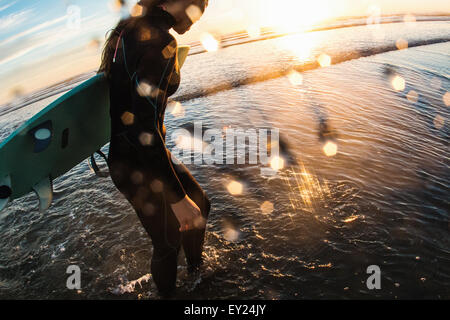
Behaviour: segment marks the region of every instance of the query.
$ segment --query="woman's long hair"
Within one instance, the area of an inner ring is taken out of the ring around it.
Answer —
[[[119,37],[122,31],[128,28],[134,24],[135,17],[130,17],[120,21],[114,29],[110,30],[108,35],[103,49],[101,63],[99,68],[98,73],[104,72],[106,77],[109,78],[114,56],[117,43],[119,41]]]
[[[120,21],[114,29],[110,30],[106,40],[102,54],[101,63],[98,72],[99,73],[103,72],[107,78],[109,78],[115,52],[116,52],[116,48],[120,35],[124,30],[131,29],[135,27],[137,22],[142,17],[135,17],[131,16],[127,18]],[[163,4],[178,0],[142,0],[137,3],[142,6],[145,11],[144,15],[149,13],[156,7]],[[208,4],[208,0],[196,0],[203,5],[203,10]]]
[[[130,17],[123,19],[118,23],[114,29],[110,30],[107,34],[107,38],[103,49],[101,63],[99,68],[98,73],[104,72],[106,77],[109,78],[115,52],[116,52],[117,43],[122,32],[127,29],[131,29],[135,27],[137,20],[141,17],[136,17],[130,16]],[[145,14],[157,6],[171,0],[141,0],[138,4],[145,8]]]

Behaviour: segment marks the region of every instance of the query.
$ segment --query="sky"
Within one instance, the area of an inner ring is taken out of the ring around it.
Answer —
[[[130,12],[128,7],[117,10],[113,0],[0,0],[0,105],[10,102],[17,93],[26,94],[84,72],[95,70],[99,65],[101,49],[107,31],[114,27],[119,20]],[[286,22],[300,20],[306,25],[315,23],[323,19],[345,16],[366,16],[377,8],[381,14],[393,14],[450,13],[450,0],[444,0],[312,0],[209,0],[210,4],[201,20],[185,35],[176,37],[180,43],[187,43],[198,40],[205,32],[215,35],[225,34],[246,29],[253,26],[282,25],[287,28]],[[131,8],[138,0],[128,0],[128,4]]]

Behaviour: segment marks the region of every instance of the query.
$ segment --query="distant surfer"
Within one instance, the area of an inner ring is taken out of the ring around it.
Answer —
[[[174,159],[165,145],[165,137],[164,114],[168,97],[178,89],[180,82],[179,67],[177,63],[177,41],[168,31],[172,28],[179,34],[184,34],[203,13],[209,0],[143,0],[138,3],[142,9],[142,14],[129,17],[119,22],[107,39],[99,72],[105,72],[110,85],[110,94],[111,138],[108,162],[112,180],[118,189],[131,203],[144,227],[151,238],[154,250],[151,265],[151,273],[160,294],[164,297],[172,295],[176,286],[177,260],[180,247],[184,249],[189,272],[196,272],[201,264],[206,222],[210,209],[210,201],[200,186],[184,165]]]

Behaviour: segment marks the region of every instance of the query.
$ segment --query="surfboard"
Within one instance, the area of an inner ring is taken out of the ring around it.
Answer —
[[[86,81],[62,96],[35,115],[16,130],[0,144],[0,211],[4,209],[9,202],[34,191],[39,198],[39,211],[43,212],[48,209],[51,204],[53,196],[53,180],[62,175],[95,153],[110,141],[110,116],[109,89],[107,81],[103,74],[99,74]],[[189,46],[178,46],[177,59],[180,68],[185,63],[189,50]]]

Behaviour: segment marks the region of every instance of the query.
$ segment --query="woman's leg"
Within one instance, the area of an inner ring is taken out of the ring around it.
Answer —
[[[108,163],[112,179],[115,185],[133,206],[142,224],[152,240],[154,250],[151,265],[151,272],[155,283],[161,295],[167,295],[175,289],[177,270],[177,260],[180,247],[182,243],[190,272],[202,264],[202,255],[206,224],[210,209],[210,201],[201,187],[183,164],[176,162],[173,166],[187,194],[200,208],[204,221],[204,228],[191,230],[180,234],[178,221],[166,200],[163,193],[158,192],[158,181],[153,178],[149,168],[139,169],[140,165],[132,161],[133,157],[130,149],[123,157],[110,152],[108,156]],[[123,144],[120,150],[124,149]]]
[[[162,296],[167,296],[174,290],[176,285],[177,265],[178,255],[181,243],[181,236],[177,219],[165,200],[163,193],[159,192],[157,180],[153,179],[151,174],[147,168],[143,169],[138,169],[139,165],[131,161],[133,155],[128,153],[126,158],[109,153],[108,162],[112,179],[115,185],[132,205],[146,231],[152,239],[153,249],[153,254],[151,264],[151,271],[153,279],[159,291]]]
[[[174,290],[176,286],[177,268],[178,253],[180,249],[181,237],[177,224],[177,219],[170,209],[164,207],[165,200],[158,198],[162,202],[161,206],[155,205],[155,195],[153,194],[148,198],[150,205],[136,211],[145,229],[152,239],[153,249],[153,253],[151,263],[151,272],[155,283],[161,295],[166,296],[170,295]],[[159,210],[156,212],[152,210]]]
[[[204,240],[206,227],[206,223],[211,207],[210,201],[206,194],[198,183],[188,170],[185,165],[178,161],[172,161],[173,166],[179,179],[188,195],[197,205],[200,209],[202,216],[204,220],[200,229],[194,229],[182,233],[182,244],[185,254],[189,272],[194,271],[201,265]],[[170,153],[169,151],[169,158],[173,159]]]

